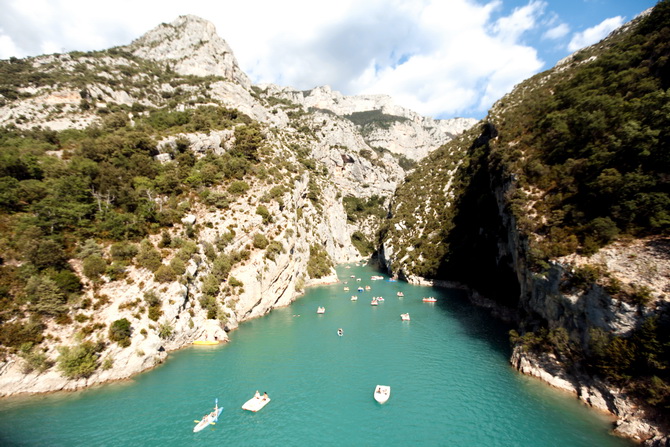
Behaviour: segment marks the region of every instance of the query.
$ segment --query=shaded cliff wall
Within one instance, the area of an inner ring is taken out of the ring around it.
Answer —
[[[497,172],[492,171],[488,161],[490,153],[490,141],[498,134],[492,125],[488,124],[483,127],[483,132],[471,145],[466,156],[468,162],[459,173],[465,186],[454,207],[457,210],[453,220],[453,228],[444,234],[444,240],[449,247],[448,255],[442,260],[438,269],[437,277],[464,283],[481,294],[494,300],[505,307],[516,308],[521,294],[519,274],[515,272],[517,253],[506,249],[510,242],[509,221],[505,212],[501,210],[495,192],[503,186]]]

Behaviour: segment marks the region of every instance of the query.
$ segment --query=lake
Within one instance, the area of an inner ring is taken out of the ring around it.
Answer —
[[[230,334],[230,342],[220,346],[193,346],[171,354],[165,364],[132,380],[100,386],[86,391],[0,399],[0,446],[197,446],[232,445],[277,446],[281,445],[396,446],[630,446],[634,444],[610,435],[611,419],[581,404],[576,398],[517,372],[509,365],[508,327],[468,302],[462,291],[415,286],[387,280],[370,280],[381,273],[368,266],[338,266],[338,274],[351,291],[344,291],[344,283],[311,288],[289,307],[274,310],[266,316],[244,323]],[[198,433],[193,433],[194,422],[212,409],[215,398],[224,409],[218,422]],[[240,408],[257,391],[267,392],[272,401],[256,414]],[[390,385],[391,397],[383,406],[372,399],[376,385]],[[372,297],[385,297],[378,306],[370,306]],[[422,302],[424,296],[435,296],[437,303]],[[401,321],[400,313],[409,313],[412,321]],[[325,314],[316,314],[318,305],[326,307]],[[358,287],[370,286],[370,291],[356,292]],[[343,328],[343,336],[337,336],[337,328]]]

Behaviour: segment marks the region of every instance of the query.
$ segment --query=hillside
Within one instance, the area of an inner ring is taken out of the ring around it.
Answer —
[[[475,300],[497,308],[497,312],[515,320],[518,329],[511,333],[514,366],[577,394],[583,401],[618,416],[617,433],[643,441],[667,432],[670,403],[670,253],[669,112],[670,3],[666,1],[597,44],[578,52],[551,69],[526,80],[495,104],[484,121],[430,155],[400,185],[392,201],[390,219],[384,225],[380,241],[387,269],[414,282],[428,280],[468,285]]]
[[[198,339],[221,340],[242,321],[262,315],[295,299],[309,284],[335,280],[333,264],[368,257],[392,193],[415,161],[473,124],[474,120],[433,120],[397,106],[386,96],[346,97],[325,87],[306,92],[272,85],[254,86],[240,69],[231,50],[209,22],[194,16],[181,16],[171,24],[162,24],[127,46],[89,53],[79,52],[0,61],[0,297],[0,395],[82,388],[95,383],[128,377],[164,361],[168,353]]]

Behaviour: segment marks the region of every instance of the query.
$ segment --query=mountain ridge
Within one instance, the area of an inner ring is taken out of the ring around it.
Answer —
[[[369,257],[386,204],[414,159],[442,144],[470,122],[459,120],[451,131],[440,122],[394,106],[387,96],[360,101],[330,91],[331,97],[355,106],[352,116],[339,115],[332,110],[316,107],[300,92],[276,86],[252,86],[240,71],[232,52],[210,23],[193,16],[182,16],[171,24],[161,24],[129,45],[91,53],[75,52],[0,62],[0,145],[1,212],[3,228],[0,281],[4,311],[0,315],[0,395],[78,389],[109,380],[120,380],[159,364],[172,352],[201,337],[222,339],[241,322],[289,304],[310,284],[336,280],[331,264]],[[381,147],[402,133],[420,136],[400,147]],[[371,111],[362,122],[354,113]]]

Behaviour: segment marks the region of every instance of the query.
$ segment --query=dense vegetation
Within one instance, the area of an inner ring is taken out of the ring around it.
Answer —
[[[664,1],[629,31],[622,31],[597,46],[580,51],[564,65],[527,80],[495,105],[484,123],[430,155],[406,179],[395,195],[391,219],[383,229],[382,240],[394,248],[392,269],[431,278],[450,279],[467,283],[500,303],[516,307],[520,290],[513,260],[501,255],[498,245],[507,243],[509,223],[516,223],[526,261],[538,278],[546,273],[552,259],[574,253],[588,255],[617,239],[668,235],[670,228],[670,2]],[[513,341],[538,352],[552,351],[567,365],[587,371],[629,391],[665,415],[670,405],[670,313],[666,306],[645,314],[642,309],[652,301],[648,288],[620,282],[595,266],[586,266],[565,275],[564,293],[583,294],[594,284],[640,310],[639,326],[624,336],[608,334],[595,327],[585,329],[588,333],[581,339],[572,338],[562,327],[550,331],[540,316],[525,314],[524,335],[513,333]],[[500,211],[508,211],[515,219],[505,222]]]
[[[182,111],[160,109],[148,110],[131,123],[126,112],[106,113],[101,126],[58,132],[40,129],[24,130],[11,127],[0,128],[0,224],[2,228],[0,270],[0,341],[5,349],[24,352],[26,357],[36,358],[32,348],[40,343],[45,320],[53,319],[60,324],[71,324],[74,308],[88,309],[103,305],[108,299],[99,295],[94,303],[81,299],[82,284],[69,259],[80,259],[85,276],[94,283],[104,274],[113,279],[121,279],[129,263],[152,270],[158,283],[174,281],[184,274],[185,264],[195,253],[194,230],[188,228],[183,237],[172,237],[165,231],[157,248],[147,237],[179,222],[194,198],[216,206],[227,206],[227,200],[218,190],[256,173],[263,139],[259,126],[238,111],[212,106]],[[164,148],[173,161],[166,163],[157,162],[157,137],[203,129],[234,128],[236,147],[221,155],[209,154],[197,160],[186,143],[180,139]],[[123,346],[127,344],[130,329],[121,321],[110,327],[109,338]],[[155,321],[161,315],[160,302],[155,296],[146,300],[149,316]],[[177,255],[168,263],[163,263],[161,249],[172,249]],[[74,355],[91,349],[67,351],[73,362],[88,355]],[[216,270],[219,280],[225,280],[230,267]],[[85,334],[100,328],[82,326]],[[243,258],[238,254],[232,254],[233,263]]]
[[[409,119],[401,116],[385,114],[380,110],[369,110],[371,111],[354,112],[348,115],[343,116],[348,119],[358,126],[362,128],[364,135],[368,134],[377,128],[387,129],[395,123],[402,122]]]
[[[495,121],[501,135],[493,152],[499,167],[507,172],[516,174],[518,188],[513,201],[513,210],[526,230],[539,235],[534,247],[537,261],[578,251],[589,254],[621,235],[641,236],[667,233],[670,229],[670,153],[668,149],[670,142],[670,80],[670,5],[662,1],[633,32],[615,36],[609,43],[576,54],[569,70],[556,70],[548,76],[538,74],[538,79],[527,81],[532,90],[524,94],[523,106],[510,107]],[[545,218],[530,218],[534,213]],[[523,205],[532,201],[530,209]]]

